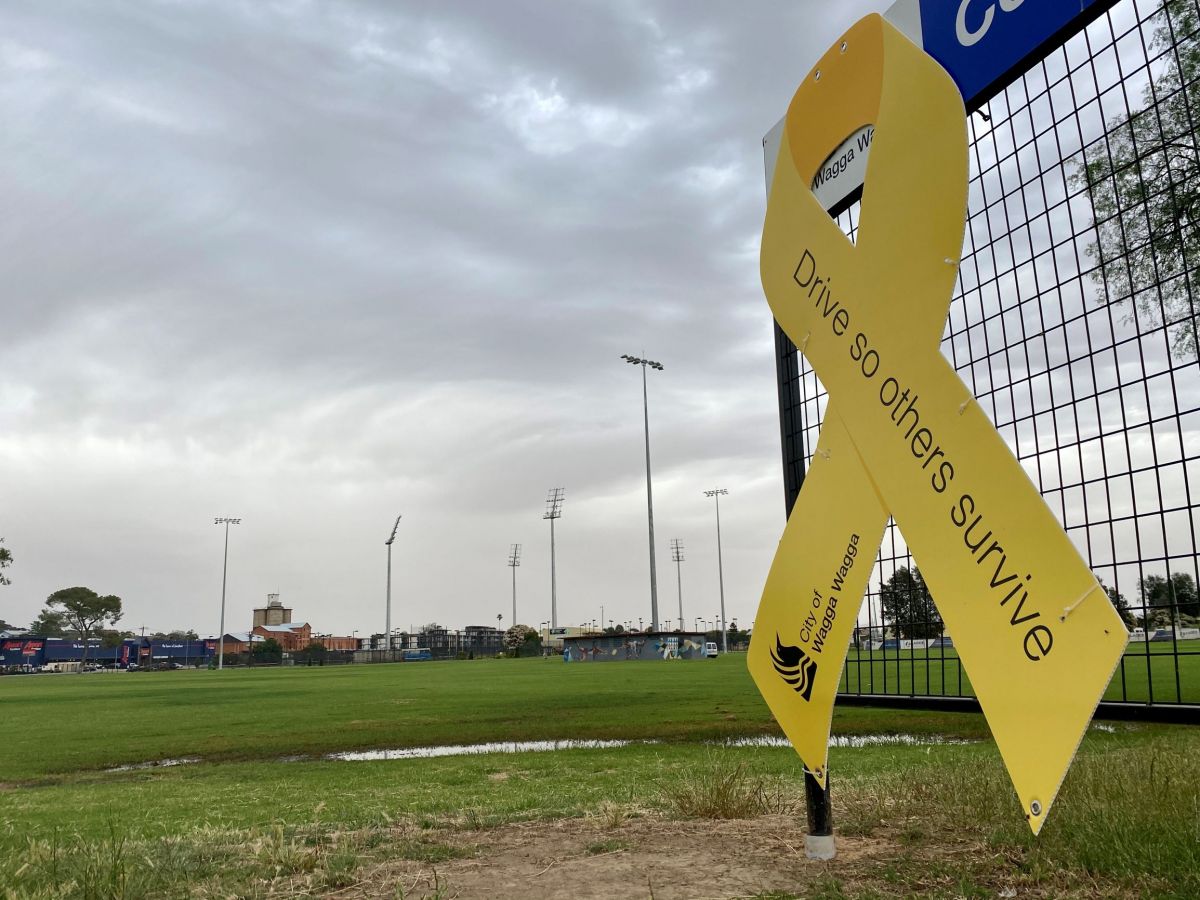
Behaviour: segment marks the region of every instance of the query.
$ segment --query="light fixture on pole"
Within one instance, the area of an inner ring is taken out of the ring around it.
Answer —
[[[564,499],[565,489],[561,487],[550,489],[547,496],[546,505],[547,509],[542,518],[550,520],[551,548],[551,628],[557,628],[556,583],[555,534],[554,521],[562,516],[562,504]]]
[[[659,362],[625,354],[621,356],[628,364],[641,366],[643,385],[643,399],[648,517],[650,576],[651,608],[652,631],[659,631],[659,622],[657,596],[652,496],[650,450],[648,423],[648,401],[646,371],[647,366],[660,372],[665,367]]]
[[[219,654],[218,669],[223,669],[223,659],[225,628],[225,616],[227,573],[229,526],[240,524],[241,518],[215,517],[214,524],[225,525],[224,554],[220,619]]]
[[[515,569],[520,566],[521,543],[515,543],[511,545],[510,553],[507,564],[512,570],[512,625],[517,624],[516,583],[516,576]]]
[[[723,572],[719,507],[719,497],[728,493],[726,489],[718,488],[711,490],[705,491],[705,496],[714,497],[716,505],[716,520],[718,551],[718,564],[720,599],[720,608],[722,636],[722,652],[728,653],[728,644],[727,629],[725,619],[725,604],[723,588]]]
[[[386,610],[385,631],[385,649],[390,655],[384,658],[389,660],[392,647],[391,612],[391,574],[392,568],[391,561],[392,557],[391,551],[402,515],[398,515],[390,535],[384,544],[387,548]]]
[[[682,603],[681,576],[681,568],[680,564],[685,561],[684,548],[680,539],[671,539],[672,560],[676,562],[677,566],[678,603],[679,615],[678,621],[680,631],[684,628],[684,617]]]

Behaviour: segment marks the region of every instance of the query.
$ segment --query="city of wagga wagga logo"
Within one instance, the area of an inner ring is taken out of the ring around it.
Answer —
[[[806,614],[799,632],[800,641],[816,656],[822,652],[829,633],[836,619],[838,601],[846,579],[855,562],[858,550],[859,536],[854,532],[849,538],[843,558],[831,576],[828,597],[823,597],[819,589],[813,589],[812,608]],[[777,633],[776,647],[770,653],[775,671],[805,700],[809,700],[818,665],[800,646],[784,645]]]
[[[773,666],[785,683],[789,684],[805,701],[809,701],[815,678],[817,665],[803,651],[799,646],[783,645],[778,634],[776,647],[770,651]]]
[[[819,589],[814,588],[811,603],[812,608],[806,615],[800,631],[800,641],[809,646],[814,653],[819,654],[823,651],[826,638],[836,619],[838,602],[847,576],[855,561],[858,550],[859,536],[854,532],[850,537],[842,560],[832,574],[827,598],[823,598]]]

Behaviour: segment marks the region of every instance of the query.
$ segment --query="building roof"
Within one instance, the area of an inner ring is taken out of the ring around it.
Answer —
[[[278,625],[268,625],[256,626],[267,631],[285,633],[301,630],[308,627],[308,623],[285,623]]]
[[[226,639],[231,639],[238,642],[247,642],[249,634],[248,632],[233,632],[224,634]],[[254,641],[261,642],[267,640],[263,636],[255,634],[249,637]]]
[[[643,632],[632,631],[617,633],[590,632],[572,635],[551,635],[573,643],[612,638],[641,640],[646,639],[676,638],[706,641],[706,632],[692,630],[678,631],[652,631],[648,630]]]

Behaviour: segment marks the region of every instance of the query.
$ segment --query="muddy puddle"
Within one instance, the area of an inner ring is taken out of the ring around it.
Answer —
[[[497,742],[466,745],[456,745],[386,749],[342,752],[325,755],[323,759],[346,761],[367,761],[433,758],[501,753],[506,754],[582,749],[607,749],[624,747],[634,742],[626,740],[554,740],[550,741]],[[647,741],[639,743],[657,743]]]
[[[126,772],[178,766],[198,763],[202,761],[200,757],[181,757],[127,764],[107,769],[104,772],[113,773]]]
[[[502,742],[466,745],[402,748],[344,752],[329,754],[321,758],[345,761],[368,761],[430,758],[500,753],[504,754],[579,749],[605,749],[626,747],[632,745],[658,745],[663,742],[652,740],[633,741],[625,740],[558,740],[552,741]],[[883,746],[925,746],[972,743],[966,740],[937,735],[893,734],[867,734],[863,735],[833,735],[830,740],[830,747],[851,748]],[[725,741],[710,742],[711,746],[747,748],[790,748],[791,744],[785,737],[766,735],[730,739]]]
[[[971,740],[940,735],[898,734],[830,735],[829,746],[833,748],[859,748],[883,746],[912,746],[957,745],[975,743]],[[791,742],[785,737],[767,735],[731,739],[722,743],[723,746],[739,747],[790,748]]]
[[[474,744],[374,749],[336,752],[319,756],[293,755],[278,758],[278,762],[308,762],[318,760],[353,762],[376,761],[390,761],[498,754],[539,753],[572,750],[616,749],[634,745],[661,745],[657,740],[561,740],[487,742]],[[898,734],[832,735],[829,746],[836,748],[862,748],[886,746],[922,746],[967,744],[975,741],[933,734]],[[710,746],[738,748],[790,748],[791,744],[784,736],[760,735],[710,742]],[[128,764],[106,769],[107,773],[119,773],[195,764],[204,761],[199,757],[181,757]]]

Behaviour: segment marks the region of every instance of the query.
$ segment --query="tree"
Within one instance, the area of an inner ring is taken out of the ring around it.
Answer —
[[[252,646],[251,657],[259,659],[264,662],[279,662],[282,658],[283,649],[281,644],[274,638],[269,638],[260,642],[253,642]]]
[[[1127,628],[1132,629],[1136,623],[1128,602],[1120,592],[1114,587],[1110,588],[1100,582],[1101,586],[1105,592]]]
[[[542,641],[540,633],[531,628],[526,634],[520,649],[520,655],[529,656],[542,656]]]
[[[539,633],[529,625],[515,624],[506,630],[503,637],[503,648],[514,657],[525,655],[540,655],[541,650]]]
[[[110,649],[121,645],[127,639],[135,636],[130,632],[111,629],[100,629],[98,632],[102,648],[106,648]]]
[[[59,637],[74,636],[68,634],[69,629],[65,617],[62,613],[48,609],[44,609],[39,615],[29,626],[29,633],[49,637]]]
[[[942,618],[917,567],[910,570],[903,566],[897,569],[892,577],[881,586],[881,600],[884,621],[889,621],[895,626],[900,637],[906,639],[925,639],[939,637],[943,631]]]
[[[1141,579],[1139,586],[1142,602],[1145,608],[1141,619],[1145,628],[1170,626],[1177,617],[1183,615],[1194,616],[1200,613],[1200,603],[1194,579],[1187,573],[1173,573],[1166,577],[1159,575],[1151,575]]]
[[[735,623],[731,623],[728,632],[728,643],[730,647],[741,646],[748,643],[750,639],[750,634],[749,630],[743,630],[738,628]]]
[[[327,657],[328,651],[327,647],[321,642],[316,640],[312,640],[296,655],[310,666],[315,662],[319,665],[324,665]]]
[[[189,640],[193,641],[198,640],[198,634],[193,630],[190,629],[186,630],[174,630],[167,632],[155,632],[149,636],[152,641],[185,641]]]
[[[1198,595],[1196,582],[1189,573],[1172,573],[1170,578],[1174,604],[1178,615],[1184,615],[1193,617],[1200,616],[1200,595]]]
[[[1161,72],[1143,88],[1140,109],[1107,122],[1105,139],[1085,148],[1083,162],[1071,175],[1073,186],[1086,186],[1092,202],[1097,237],[1085,252],[1100,265],[1090,273],[1105,302],[1128,305],[1127,321],[1140,312],[1149,322],[1167,322],[1173,356],[1184,360],[1197,356],[1197,304],[1192,293],[1200,290],[1200,150],[1195,130],[1200,123],[1200,14],[1193,0],[1165,0],[1157,15],[1151,46],[1151,58],[1161,53]]]
[[[88,588],[79,586],[55,591],[46,599],[46,609],[59,611],[67,625],[77,631],[84,647],[81,659],[81,667],[87,662],[88,641],[94,631],[105,623],[114,624],[122,617],[122,600],[114,595],[100,595]]]
[[[3,569],[11,565],[13,560],[10,552],[7,548],[0,546],[0,585],[7,585],[11,583],[9,579],[3,574]],[[4,540],[3,538],[0,538],[0,545],[2,545]]]

